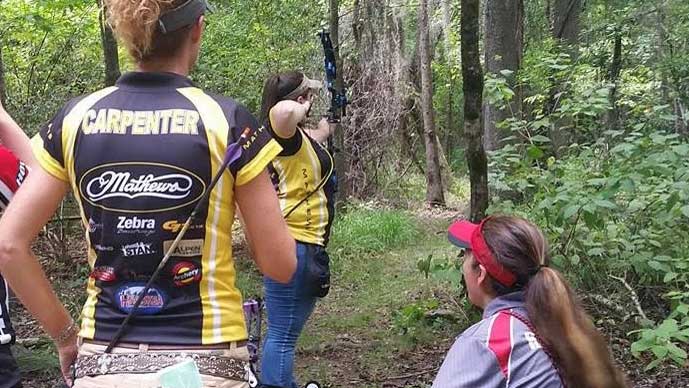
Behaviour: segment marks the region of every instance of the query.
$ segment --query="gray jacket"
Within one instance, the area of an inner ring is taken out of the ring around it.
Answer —
[[[433,384],[432,388],[559,388],[563,387],[559,376],[549,357],[541,347],[532,331],[520,320],[505,312],[511,310],[527,318],[523,292],[516,292],[496,298],[490,302],[484,311],[482,320],[466,330],[458,337],[448,353]]]

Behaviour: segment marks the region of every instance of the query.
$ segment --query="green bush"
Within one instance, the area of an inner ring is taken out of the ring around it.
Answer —
[[[414,219],[404,211],[366,208],[361,206],[350,206],[338,217],[333,226],[331,247],[334,252],[341,249],[350,253],[370,253],[383,252],[395,248],[410,245],[419,235]]]
[[[524,146],[509,146],[493,155],[491,183],[494,191],[501,194],[489,211],[521,214],[539,224],[549,236],[554,263],[564,269],[579,286],[589,290],[610,282],[609,273],[623,274],[638,288],[653,286],[672,293],[667,295],[667,315],[676,320],[680,328],[689,323],[686,305],[689,298],[689,197],[689,145],[675,134],[608,131],[605,138],[591,145],[580,145],[572,148],[570,156],[562,160],[548,159],[537,165]],[[657,345],[648,345],[650,341],[660,338],[666,341],[666,351],[671,352],[682,337],[662,335],[667,325],[667,320],[661,326],[641,332],[641,340],[635,344],[636,353],[651,351],[661,360],[668,358],[681,363],[687,359],[686,353],[656,353]]]

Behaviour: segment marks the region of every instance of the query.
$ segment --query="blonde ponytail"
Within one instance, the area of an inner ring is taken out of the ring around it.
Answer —
[[[161,14],[177,5],[178,0],[105,0],[105,6],[107,10],[107,19],[109,23],[118,37],[125,46],[132,57],[137,61],[141,61],[147,58],[154,48],[154,42],[157,34],[158,22]]]

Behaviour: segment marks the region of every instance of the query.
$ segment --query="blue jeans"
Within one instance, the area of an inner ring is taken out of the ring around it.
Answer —
[[[308,244],[297,242],[297,270],[288,284],[278,283],[268,277],[264,277],[264,296],[267,312],[268,325],[266,338],[263,346],[261,362],[261,384],[285,388],[294,388],[298,387],[293,375],[295,347],[298,338],[306,322],[313,311],[317,298],[303,293],[304,275],[308,257],[323,248]]]

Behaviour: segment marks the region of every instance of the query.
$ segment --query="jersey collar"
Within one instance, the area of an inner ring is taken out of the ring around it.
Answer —
[[[178,74],[166,72],[127,72],[118,79],[116,86],[123,88],[174,88],[191,87],[195,86],[189,78]]]
[[[483,312],[483,317],[484,319],[492,316],[500,311],[509,309],[520,308],[525,308],[525,299],[523,291],[517,291],[497,297],[490,301],[486,307]]]

